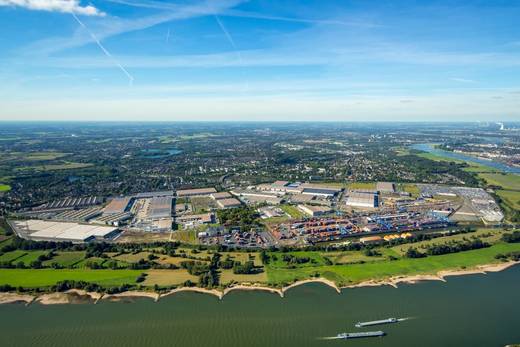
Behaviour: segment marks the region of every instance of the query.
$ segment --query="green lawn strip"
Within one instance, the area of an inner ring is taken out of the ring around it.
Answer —
[[[398,188],[399,191],[404,191],[411,194],[413,198],[414,197],[418,197],[420,195],[420,191],[419,187],[415,184],[405,183],[401,183],[403,184],[399,184],[397,188]]]
[[[29,266],[32,262],[38,260],[39,255],[44,255],[49,253],[49,251],[26,251],[27,254],[15,260],[14,263],[23,262],[25,266]]]
[[[520,191],[499,190],[495,192],[499,197],[503,199],[511,208],[518,210],[520,210]]]
[[[6,192],[10,190],[11,190],[11,186],[6,184],[0,184],[0,192]]]
[[[53,269],[0,269],[0,285],[8,284],[15,287],[21,286],[25,288],[47,287],[55,284],[60,281],[68,280],[83,281],[109,286],[116,286],[124,284],[133,284],[138,276],[144,271],[138,270],[113,270],[61,269],[57,270]]]
[[[298,267],[310,267],[322,265],[326,264],[324,259],[322,255],[318,252],[308,251],[303,251],[301,252],[292,252],[282,253],[278,252],[269,254],[271,257],[276,256],[277,260],[271,260],[269,266],[276,268],[287,268],[287,262],[283,261],[283,256],[286,255],[293,256],[299,258],[310,258],[310,262],[298,264]]]
[[[467,161],[461,159],[457,159],[443,156],[431,153],[418,153],[417,156],[434,161],[441,161],[458,163],[462,164],[463,163],[470,166],[463,169],[468,172],[483,173],[493,173],[501,171],[492,167]]]
[[[482,173],[478,175],[485,180],[489,185],[501,186],[505,190],[520,190],[520,175],[514,174],[487,173]]]
[[[81,262],[84,258],[85,252],[81,251],[75,251],[73,252],[57,252],[57,254],[50,260],[43,262],[44,266],[49,266],[53,263],[56,263],[64,267],[67,267],[75,265],[77,263]]]
[[[291,218],[295,219],[299,219],[304,217],[306,215],[295,206],[291,205],[281,205],[280,207],[285,213],[289,214]]]
[[[451,241],[461,241],[465,239],[480,238],[484,241],[490,243],[495,243],[500,240],[501,237],[504,232],[502,229],[491,229],[481,228],[474,232],[465,234],[460,234],[449,236],[443,236],[428,240],[412,243],[414,244],[404,244],[392,247],[391,250],[395,251],[396,255],[399,256],[404,255],[409,248],[412,247],[420,249],[425,246],[432,245],[438,245],[445,244]]]
[[[20,250],[13,250],[15,251],[7,252],[0,256],[0,262],[12,262],[22,257],[28,253],[28,251]]]
[[[93,257],[89,257],[91,258],[84,259],[74,264],[74,267],[79,269],[86,268],[87,263],[96,263],[100,266],[104,266],[103,265],[107,259],[103,258]]]
[[[433,274],[442,270],[453,269],[470,268],[479,265],[494,263],[499,261],[494,258],[496,254],[514,251],[520,251],[520,244],[510,244],[500,243],[488,248],[457,253],[416,259],[401,259],[393,261],[374,262],[362,264],[304,267],[293,269],[283,269],[267,266],[268,283],[278,285],[308,278],[315,273],[335,281],[339,284],[353,284],[368,280],[380,280],[394,276],[403,275]]]

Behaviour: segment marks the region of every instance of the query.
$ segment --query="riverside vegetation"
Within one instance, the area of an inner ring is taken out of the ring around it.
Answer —
[[[419,234],[405,241],[394,241],[375,246],[367,246],[357,243],[338,245],[323,245],[297,249],[286,248],[250,251],[182,244],[178,242],[159,242],[143,244],[97,243],[82,245],[68,243],[38,242],[19,239],[3,227],[0,245],[0,290],[35,293],[80,289],[111,294],[132,290],[163,292],[180,287],[199,287],[209,289],[222,289],[240,284],[265,286],[279,288],[299,280],[322,278],[330,281],[339,286],[355,285],[367,281],[383,281],[391,277],[435,274],[442,270],[464,270],[487,264],[520,260],[520,232],[501,229],[480,229],[468,228],[448,233]]]

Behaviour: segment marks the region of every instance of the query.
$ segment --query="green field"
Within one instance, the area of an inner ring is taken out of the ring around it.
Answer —
[[[501,174],[497,173],[493,174],[487,173],[483,173],[478,175],[483,178],[487,183],[491,185],[500,186],[505,190],[520,190],[520,175],[512,174]]]
[[[49,266],[53,263],[55,262],[64,267],[68,267],[80,262],[84,259],[85,254],[86,253],[82,251],[79,251],[75,252],[59,252],[50,260],[44,262],[43,265],[45,266]]]
[[[50,252],[46,251],[27,251],[27,254],[17,259],[16,259],[15,263],[22,262],[23,262],[25,266],[30,266],[31,262],[38,260],[38,258],[40,255],[44,255]]]
[[[55,171],[62,170],[77,169],[89,167],[93,166],[93,164],[87,163],[67,162],[63,162],[65,163],[33,166],[29,166],[21,168],[17,168],[16,170],[20,170],[25,171],[29,170],[42,171]]]
[[[399,190],[407,192],[411,194],[413,198],[414,197],[418,197],[420,195],[420,191],[419,187],[415,184],[405,183],[398,185],[397,190]]]
[[[280,205],[280,207],[285,213],[289,214],[291,218],[295,219],[299,219],[305,217],[305,214],[301,211],[295,206],[291,205]]]
[[[481,173],[493,173],[499,171],[492,167],[472,162],[469,162],[464,160],[446,157],[431,153],[422,153],[414,154],[420,157],[434,161],[439,161],[452,162],[461,164],[465,164],[470,165],[462,170],[470,172]]]
[[[4,255],[0,255],[0,262],[11,262],[16,260],[27,254],[29,252],[22,250],[16,250],[14,251],[9,252],[2,254]]]
[[[5,192],[11,190],[11,186],[4,184],[0,184],[0,192]]]
[[[144,272],[147,274],[146,279],[143,283],[145,285],[152,286],[156,284],[161,286],[180,285],[189,280],[194,283],[198,283],[198,277],[191,275],[185,270],[178,269],[180,270],[149,270]]]
[[[438,256],[430,256],[425,258],[415,259],[401,259],[393,261],[376,262],[361,264],[308,267],[293,269],[279,269],[268,266],[267,273],[269,283],[276,285],[284,283],[290,283],[296,280],[306,279],[312,275],[317,274],[341,284],[353,284],[368,280],[379,280],[400,275],[434,274],[440,270],[469,268],[484,264],[496,263],[495,255],[499,253],[505,253],[513,251],[520,251],[520,244],[508,244],[500,243],[488,248]]]
[[[95,283],[108,286],[116,286],[124,284],[133,284],[142,271],[138,270],[85,270],[62,269],[58,270],[50,269],[0,269],[0,284],[8,284],[15,287],[20,286],[28,288],[45,287],[51,286],[60,281],[68,280],[83,281]]]
[[[503,199],[511,208],[518,210],[520,210],[520,191],[513,191],[500,190],[496,191],[496,193],[499,197]]]
[[[422,241],[411,244],[405,244],[392,247],[391,249],[395,251],[398,256],[403,256],[410,247],[414,247],[420,249],[427,246],[444,244],[453,241],[459,241],[471,239],[476,237],[481,239],[486,242],[491,243],[495,243],[499,241],[504,232],[503,230],[499,229],[479,229],[476,231],[471,233],[440,237],[429,240]]]

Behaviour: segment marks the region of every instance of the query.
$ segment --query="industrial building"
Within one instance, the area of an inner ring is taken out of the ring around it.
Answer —
[[[172,214],[172,204],[173,198],[168,196],[161,197],[155,197],[151,199],[148,207],[147,214],[147,219],[152,220],[156,220],[166,218],[171,218]]]
[[[100,216],[95,219],[90,221],[92,223],[108,225],[119,226],[123,224],[125,222],[131,219],[132,219],[133,215],[129,212],[119,212],[121,213],[104,214]]]
[[[333,210],[329,207],[323,206],[303,205],[297,205],[298,209],[310,216],[313,217],[319,216],[333,212],[331,211]]]
[[[256,186],[257,190],[264,191],[269,191],[283,195],[283,194],[288,193],[302,193],[303,188],[300,182],[291,183],[287,181],[278,180],[270,184],[263,184]]]
[[[350,191],[346,201],[346,206],[356,207],[373,208],[377,208],[379,205],[379,196],[378,192],[366,191]]]
[[[196,189],[193,189],[177,190],[177,197],[184,197],[203,196],[209,196],[212,194],[217,192],[215,188],[200,188]]]
[[[218,192],[210,195],[210,196],[213,200],[217,200],[224,199],[232,198],[232,195],[228,192]]]
[[[52,217],[53,220],[60,221],[69,221],[84,222],[89,220],[95,217],[100,215],[102,210],[98,207],[93,207],[89,208],[81,209],[66,210],[57,214]]]
[[[316,196],[320,196],[324,197],[331,198],[337,195],[337,194],[342,190],[338,188],[318,187],[304,187],[301,193],[303,194]]]
[[[225,199],[217,200],[217,205],[220,207],[218,208],[224,209],[240,207],[241,206],[241,202],[235,198],[228,198],[230,199]]]
[[[383,193],[393,193],[396,191],[395,186],[395,184],[391,182],[377,182],[376,186],[376,190],[377,190]]]
[[[103,199],[93,196],[89,197],[73,198],[67,198],[53,201],[49,203],[44,204],[37,207],[33,208],[33,211],[39,211],[62,210],[78,208],[87,207],[101,204]]]
[[[161,191],[149,192],[145,192],[139,193],[133,196],[137,199],[141,199],[157,197],[172,196],[174,195],[174,192],[170,190],[171,191]]]
[[[117,214],[125,212],[129,210],[133,201],[133,198],[129,197],[125,197],[123,198],[115,198],[111,200],[109,204],[105,207],[103,211],[103,215]]]
[[[60,242],[68,241],[77,243],[111,239],[119,234],[118,229],[114,227],[101,226],[97,225],[88,225],[76,223],[35,220],[21,220],[17,221],[11,221],[11,225],[19,235],[24,235],[30,239],[40,241],[53,241]]]
[[[207,213],[203,214],[187,215],[180,217],[176,218],[176,223],[183,226],[185,228],[190,228],[205,224],[208,224],[215,223],[215,219],[214,214],[210,213]]]

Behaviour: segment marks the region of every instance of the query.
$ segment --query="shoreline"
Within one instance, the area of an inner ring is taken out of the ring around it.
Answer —
[[[336,283],[325,278],[315,278],[300,280],[281,288],[277,288],[259,284],[248,285],[244,284],[238,284],[223,290],[211,289],[196,287],[180,287],[164,293],[159,293],[147,291],[130,291],[114,294],[109,294],[73,289],[63,292],[47,293],[38,295],[9,292],[0,293],[0,304],[10,304],[23,303],[27,306],[33,303],[38,303],[43,305],[66,304],[75,304],[89,302],[96,304],[101,300],[114,301],[121,301],[125,299],[142,298],[150,298],[156,303],[162,298],[182,292],[192,292],[212,295],[221,300],[229,293],[235,291],[264,291],[270,293],[277,294],[283,299],[287,291],[293,288],[310,283],[319,283],[328,286],[341,295],[343,289],[383,286],[387,285],[398,289],[398,284],[415,284],[426,281],[436,281],[447,282],[445,277],[499,272],[519,264],[520,261],[510,261],[503,263],[482,265],[469,269],[442,270],[434,274],[429,274],[391,277],[383,280],[369,280],[354,284],[339,287]]]

